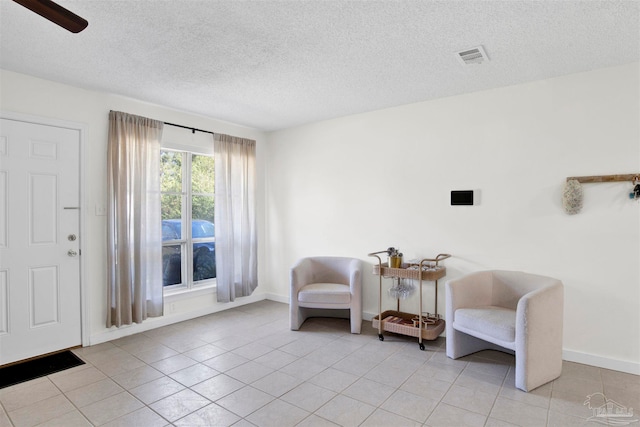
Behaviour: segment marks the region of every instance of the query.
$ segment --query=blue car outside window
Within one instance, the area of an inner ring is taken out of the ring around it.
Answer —
[[[174,240],[182,238],[181,231],[181,220],[178,219],[162,220],[162,240]],[[214,237],[215,233],[215,228],[212,222],[204,220],[192,220],[192,238],[203,238]]]

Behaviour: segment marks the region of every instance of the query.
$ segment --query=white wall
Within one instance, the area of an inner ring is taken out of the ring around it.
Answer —
[[[215,295],[209,292],[195,298],[175,297],[165,299],[165,317],[147,320],[143,324],[120,328],[106,329],[106,217],[95,215],[95,205],[106,205],[106,160],[109,110],[117,110],[192,127],[257,140],[259,230],[264,230],[263,218],[264,194],[263,182],[265,149],[264,134],[256,130],[177,111],[115,95],[81,89],[16,73],[0,70],[0,110],[67,121],[79,122],[87,127],[88,132],[82,148],[84,203],[82,207],[82,217],[85,232],[81,239],[84,274],[83,290],[87,292],[86,307],[88,331],[84,331],[89,338],[85,345],[106,341],[117,337],[245,303],[265,298],[266,286],[259,286],[253,296],[238,299],[233,304],[219,304],[215,302]],[[264,255],[264,236],[259,236],[259,264]],[[166,132],[176,139],[180,131],[167,125]],[[264,283],[263,272],[259,268],[259,283]],[[192,133],[183,131],[187,136]]]
[[[441,252],[451,253],[446,280],[480,269],[507,269],[522,270],[560,278],[565,284],[564,358],[640,374],[640,203],[628,199],[631,183],[586,184],[583,212],[571,217],[562,210],[561,191],[567,176],[633,173],[640,172],[639,64],[633,64],[340,118],[268,134],[266,213],[268,248],[266,279],[275,295],[287,300],[289,267],[300,257],[314,255],[354,256],[372,263],[367,253],[393,246],[401,248],[406,258],[432,257]],[[369,317],[377,312],[378,288],[375,276],[365,273],[364,310]],[[479,206],[449,206],[450,190],[479,189]],[[416,298],[401,305],[410,312],[418,309]],[[441,280],[438,307],[444,309],[444,286]],[[431,289],[425,298],[425,311],[433,308]]]

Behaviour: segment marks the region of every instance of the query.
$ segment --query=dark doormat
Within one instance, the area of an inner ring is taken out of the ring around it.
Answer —
[[[23,382],[65,370],[74,367],[79,366],[85,363],[71,352],[68,350],[62,352],[53,354],[39,358],[30,360],[5,367],[0,368],[0,389]]]

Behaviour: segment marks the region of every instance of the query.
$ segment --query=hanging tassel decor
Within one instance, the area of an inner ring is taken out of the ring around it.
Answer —
[[[572,215],[579,213],[582,208],[583,204],[583,190],[579,180],[571,179],[566,181],[563,192],[563,205],[564,209],[567,214]]]

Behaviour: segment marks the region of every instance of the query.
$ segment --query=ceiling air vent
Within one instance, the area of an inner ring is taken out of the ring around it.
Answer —
[[[473,64],[481,64],[489,60],[482,46],[478,46],[473,48],[458,52],[456,54],[462,63],[466,65]]]

